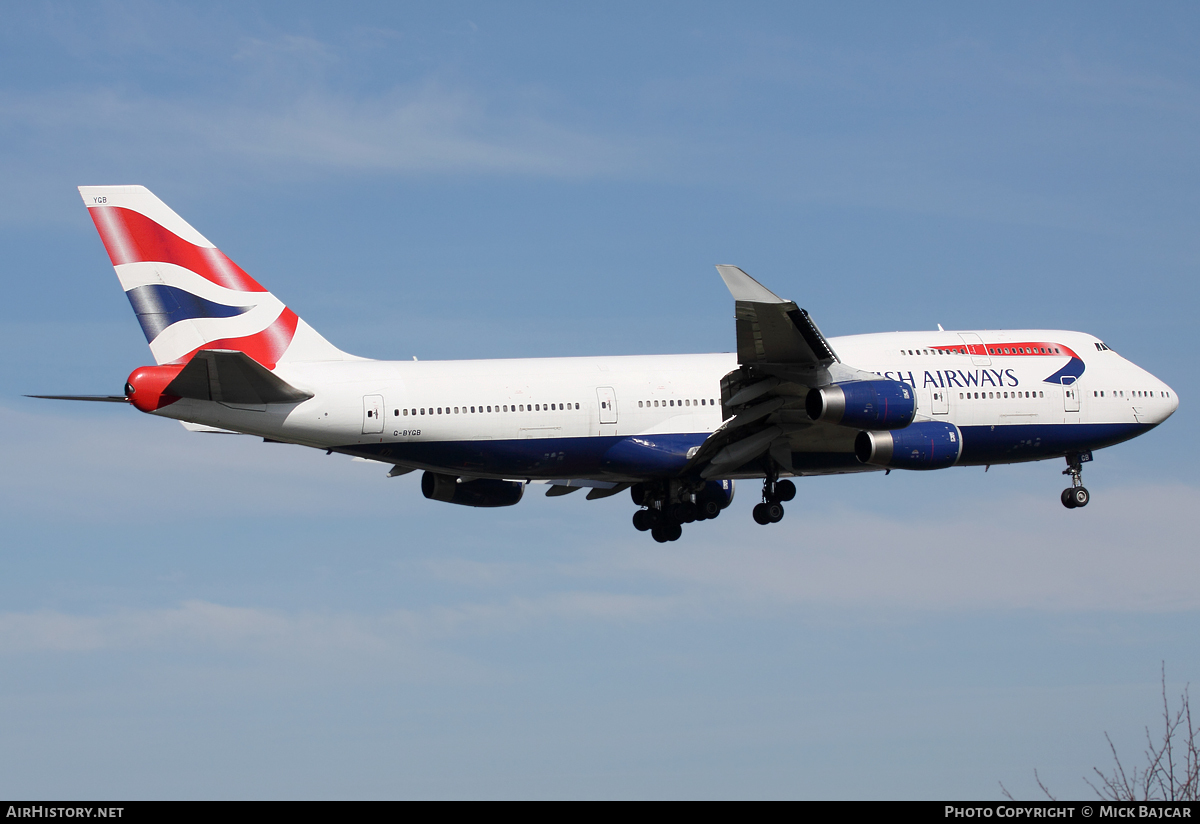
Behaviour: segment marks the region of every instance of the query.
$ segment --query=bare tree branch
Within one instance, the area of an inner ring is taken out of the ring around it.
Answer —
[[[1190,707],[1189,684],[1185,686],[1180,698],[1179,710],[1172,712],[1166,689],[1165,661],[1161,673],[1161,690],[1163,705],[1163,730],[1161,740],[1153,739],[1148,726],[1144,728],[1146,736],[1145,766],[1127,771],[1108,733],[1104,735],[1114,762],[1111,771],[1107,773],[1093,767],[1097,784],[1085,775],[1084,780],[1101,800],[1124,801],[1200,801],[1200,726],[1193,723]],[[1041,780],[1035,769],[1034,774],[1039,788],[1052,801],[1057,800]],[[1006,798],[1014,800],[1002,783],[1001,788]]]

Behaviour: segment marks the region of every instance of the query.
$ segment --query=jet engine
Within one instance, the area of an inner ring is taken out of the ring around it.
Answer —
[[[889,468],[927,470],[947,468],[955,464],[961,455],[962,439],[959,429],[955,425],[948,423],[927,421],[915,423],[900,431],[862,431],[855,438],[855,454],[862,463]]]
[[[499,507],[515,505],[522,499],[525,484],[518,482],[490,479],[480,479],[469,481],[463,481],[455,476],[425,471],[422,477],[421,484],[422,492],[426,498],[456,504],[475,507]]]
[[[806,398],[806,411],[811,419],[844,426],[876,430],[904,429],[912,422],[916,413],[916,398],[914,389],[904,382],[887,380],[849,382],[811,389]]]
[[[724,480],[710,480],[706,482],[704,487],[696,497],[696,502],[706,514],[710,511],[709,504],[715,504],[717,508],[709,517],[715,517],[715,513],[728,507],[732,502],[735,491],[734,481],[730,479]]]

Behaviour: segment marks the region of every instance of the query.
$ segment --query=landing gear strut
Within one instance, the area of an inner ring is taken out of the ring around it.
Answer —
[[[789,480],[778,480],[772,476],[768,476],[764,481],[762,496],[763,501],[753,508],[752,515],[755,521],[761,525],[781,522],[785,511],[780,503],[792,500],[796,493],[796,488],[793,482]]]
[[[1062,474],[1071,476],[1072,486],[1063,490],[1060,497],[1063,505],[1069,509],[1078,508],[1086,506],[1090,500],[1090,493],[1082,484],[1082,463],[1085,459],[1078,453],[1073,453],[1066,456],[1067,468]]]

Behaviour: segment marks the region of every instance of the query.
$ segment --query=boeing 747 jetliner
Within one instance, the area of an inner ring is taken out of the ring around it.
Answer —
[[[242,433],[383,462],[394,476],[420,470],[426,498],[482,508],[517,504],[530,483],[547,484],[550,497],[588,488],[589,500],[630,490],[635,505],[634,526],[660,542],[678,540],[684,524],[717,517],[733,498],[735,478],[762,480],[761,501],[752,510],[758,524],[778,523],[797,489],[789,477],[897,469],[924,470],[1065,458],[1071,485],[1060,496],[1067,509],[1089,504],[1081,469],[1095,450],[1133,438],[1164,422],[1179,405],[1172,388],[1085,333],[1044,330],[906,332],[825,338],[804,308],[777,296],[734,265],[717,267],[735,302],[736,354],[414,362],[366,360],[337,349],[143,186],[100,186],[79,188],[157,364],[135,369],[120,396],[36,396],[129,403],[142,412],[180,420],[190,430]]]

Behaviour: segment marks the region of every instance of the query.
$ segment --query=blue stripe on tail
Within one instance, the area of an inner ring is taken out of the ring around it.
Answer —
[[[126,292],[148,342],[152,342],[164,329],[180,321],[201,318],[226,318],[244,314],[254,306],[228,306],[199,297],[181,288],[160,284],[150,284],[136,287]]]

